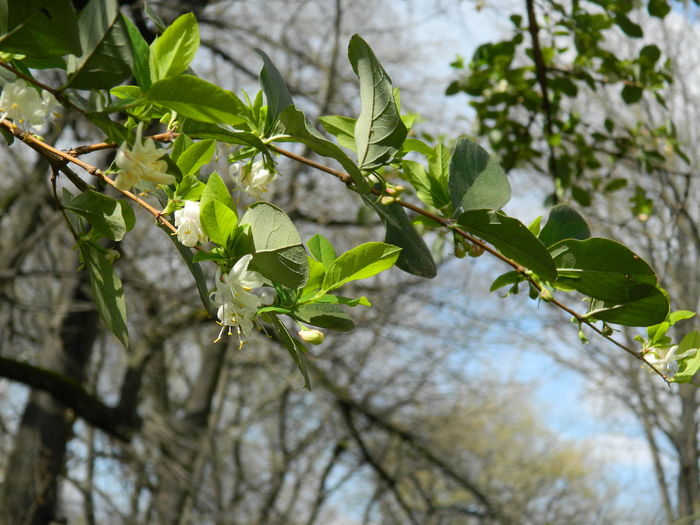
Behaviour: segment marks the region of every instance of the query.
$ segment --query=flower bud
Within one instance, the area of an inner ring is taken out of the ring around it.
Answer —
[[[387,206],[392,204],[396,201],[395,197],[389,196],[383,196],[380,201],[382,205],[383,205]]]
[[[318,345],[323,342],[325,337],[324,333],[319,330],[315,329],[303,329],[298,331],[298,336],[304,341],[311,344]]]

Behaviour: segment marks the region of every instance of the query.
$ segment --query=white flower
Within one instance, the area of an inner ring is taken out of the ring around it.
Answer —
[[[256,161],[250,168],[247,166],[242,166],[238,163],[231,164],[230,173],[236,180],[239,189],[245,192],[255,199],[260,199],[263,193],[268,191],[267,186],[276,178],[277,173],[274,169],[270,170],[266,168],[263,161]]]
[[[239,337],[241,348],[244,343],[246,334],[253,328],[253,321],[262,303],[260,297],[252,293],[252,289],[262,286],[265,282],[263,277],[257,272],[247,270],[248,266],[253,256],[249,254],[242,257],[234,266],[228,274],[223,274],[218,269],[216,277],[216,289],[212,294],[212,300],[218,307],[217,316],[222,328],[216,341],[220,340],[226,327],[228,327],[228,335],[232,334],[231,328],[235,326]]]
[[[191,201],[185,201],[185,205],[183,209],[177,210],[174,213],[178,239],[182,244],[189,247],[193,247],[200,243],[205,243],[208,239],[201,226],[200,219],[200,206],[199,202]]]
[[[678,365],[677,360],[685,356],[685,352],[683,355],[678,354],[679,346],[677,345],[673,345],[669,347],[651,347],[644,355],[644,359],[658,370],[668,376],[672,377],[678,372]]]
[[[115,181],[115,186],[122,190],[128,190],[134,185],[144,180],[157,184],[172,184],[177,180],[174,176],[166,173],[167,165],[164,160],[158,160],[167,152],[156,148],[155,142],[151,139],[142,139],[142,124],[139,124],[133,149],[130,150],[126,141],[122,144],[116,156],[116,164],[121,170]]]
[[[6,85],[0,95],[0,118],[10,118],[19,127],[29,126],[37,131],[46,123],[48,114],[59,105],[51,93],[44,91],[40,93],[34,87],[28,85],[23,79],[19,79]]]

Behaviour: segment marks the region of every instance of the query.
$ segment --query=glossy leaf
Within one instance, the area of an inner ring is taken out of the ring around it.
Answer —
[[[668,298],[662,290],[650,284],[643,283],[631,287],[628,294],[628,301],[623,304],[613,304],[595,300],[591,303],[592,308],[584,317],[605,321],[609,323],[630,326],[649,326],[664,320],[669,312],[669,303]]]
[[[391,80],[384,70],[367,43],[359,35],[354,35],[350,41],[348,53],[353,69],[360,81],[361,111],[355,125],[354,135],[359,168],[372,169],[389,162],[400,148],[407,134],[407,130],[400,117],[395,101]]]
[[[100,236],[116,241],[121,241],[126,233],[135,226],[135,213],[127,203],[91,190],[87,190],[68,203],[64,203],[64,207],[89,221],[94,229]]]
[[[607,239],[594,237],[586,240],[562,240],[549,248],[560,275],[556,283],[557,287],[576,290],[591,297],[615,304],[623,304],[636,299],[635,286],[641,284],[656,285],[657,279],[655,274],[646,262],[620,243]]]
[[[183,151],[177,160],[177,164],[184,176],[189,175],[196,174],[200,168],[210,162],[216,150],[216,144],[214,140],[203,140],[193,144]]]
[[[65,87],[77,89],[108,89],[122,82],[131,75],[133,60],[131,44],[127,29],[119,12],[119,6],[116,0],[90,1],[80,13],[78,21],[82,55],[69,57],[67,67],[67,81]]]
[[[327,329],[339,331],[351,331],[355,326],[353,320],[348,316],[339,304],[326,303],[322,302],[316,302],[308,304],[302,305],[292,311],[292,317],[304,323]]]
[[[244,244],[247,253],[253,253],[252,263],[257,271],[273,282],[278,282],[292,289],[302,288],[307,279],[309,272],[306,252],[301,242],[301,238],[293,223],[282,210],[271,204],[264,202],[258,202],[251,205],[240,220],[240,226],[250,225]]]
[[[4,52],[24,54],[33,57],[50,57],[71,54],[78,55],[82,54],[78,28],[78,22],[72,2],[68,0],[0,0],[0,12],[5,16],[0,16],[0,47]]]
[[[542,242],[523,224],[518,220],[492,210],[470,210],[461,214],[457,220],[460,227],[494,245],[502,254],[538,275],[541,279],[551,282],[557,278],[557,270],[549,252]]]
[[[200,220],[203,231],[212,241],[222,246],[226,246],[234,236],[236,232],[237,221],[237,217],[234,211],[218,200],[212,200],[202,205],[200,211]]]
[[[694,330],[685,335],[679,344],[678,354],[688,353],[689,355],[679,361],[679,370],[673,378],[673,382],[682,383],[690,382],[700,369],[700,333]]]
[[[229,190],[217,172],[213,172],[209,177],[201,197],[200,203],[202,207],[208,202],[214,200],[219,201],[234,211],[237,209]]]
[[[126,28],[132,53],[133,59],[132,72],[137,84],[141,87],[143,91],[147,91],[151,85],[151,76],[149,63],[150,59],[150,49],[148,44],[138,29],[131,20],[121,14],[122,22]]]
[[[540,232],[539,237],[543,244],[548,247],[559,241],[566,239],[573,239],[584,240],[590,237],[590,231],[587,224],[581,215],[572,208],[566,205],[561,204],[554,206],[551,210],[547,222]]]
[[[510,200],[511,190],[507,176],[498,163],[479,145],[463,137],[457,144],[450,160],[448,185],[451,201],[455,214],[458,215],[465,211],[475,209],[499,209]]]
[[[241,116],[245,111],[245,105],[232,93],[197,77],[189,75],[174,76],[155,82],[147,93],[148,100],[153,103],[158,104],[175,111],[180,115],[208,123],[237,125],[245,122],[245,118]]]
[[[401,248],[380,242],[369,242],[358,246],[342,254],[330,264],[326,271],[321,289],[323,292],[336,289],[351,281],[368,278],[373,276],[393,266],[398,258]]]
[[[193,59],[199,47],[200,39],[198,25],[194,13],[187,13],[177,18],[150,46],[149,62],[151,78],[153,83],[171,76],[177,75],[185,71]]]
[[[354,136],[354,132],[356,119],[349,117],[333,115],[334,116],[323,116],[319,117],[319,121],[325,130],[325,131],[334,136],[340,145],[352,151],[356,152],[356,146]]]
[[[378,214],[386,229],[385,242],[403,248],[395,265],[405,272],[427,278],[433,278],[437,273],[437,267],[430,251],[423,239],[413,226],[403,207],[396,203],[386,206],[376,202],[376,196],[362,195],[363,201]]]
[[[126,307],[122,282],[116,274],[111,260],[108,258],[104,249],[91,242],[85,242],[79,241],[78,245],[83,263],[89,274],[90,287],[94,301],[101,319],[107,327],[124,346],[128,348],[129,341],[126,320]]]
[[[287,86],[278,70],[267,54],[260,49],[256,48],[255,51],[262,59],[264,64],[259,76],[259,81],[265,95],[268,107],[267,116],[267,131],[271,130],[279,115],[283,111],[294,104],[291,94]]]
[[[307,242],[307,246],[311,254],[315,259],[323,264],[324,269],[328,269],[331,264],[337,257],[335,250],[331,243],[325,237],[320,234],[316,234]]]

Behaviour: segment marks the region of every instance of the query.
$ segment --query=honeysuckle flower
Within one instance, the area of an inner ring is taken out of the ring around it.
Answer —
[[[658,370],[668,376],[673,377],[678,371],[678,365],[677,360],[686,356],[678,353],[679,347],[678,345],[673,345],[668,347],[651,347],[644,355],[644,359]]]
[[[246,193],[255,199],[260,199],[263,193],[268,191],[267,186],[276,178],[277,174],[275,169],[270,170],[266,168],[263,161],[255,161],[251,167],[237,163],[232,164],[229,171],[236,181],[238,188]]]
[[[116,164],[121,170],[115,180],[115,185],[118,189],[127,190],[142,181],[148,181],[155,184],[173,184],[177,179],[172,175],[166,173],[167,165],[165,161],[159,159],[167,152],[157,149],[154,140],[146,138],[142,141],[142,125],[139,123],[133,148],[129,149],[128,145],[125,141],[121,146],[116,156]]]
[[[232,336],[232,327],[236,329],[242,347],[245,342],[246,335],[253,327],[253,321],[262,303],[261,298],[252,292],[252,289],[262,286],[265,282],[264,278],[258,272],[247,270],[253,255],[248,254],[239,259],[227,275],[218,270],[216,277],[216,288],[211,297],[214,304],[218,306],[217,316],[222,328],[216,341],[220,340],[228,326],[228,334]]]
[[[39,91],[22,79],[18,79],[14,82],[6,84],[0,96],[0,118],[9,118],[19,127],[28,126],[38,132],[46,122],[48,114],[59,105],[52,94],[46,91]]]
[[[325,337],[324,333],[319,330],[315,329],[302,329],[298,331],[299,337],[304,341],[311,344],[318,345],[323,342]]]
[[[183,209],[177,210],[174,213],[178,239],[183,245],[194,248],[197,244],[206,242],[208,239],[201,226],[200,219],[200,206],[199,202],[191,201],[185,201],[185,205]]]

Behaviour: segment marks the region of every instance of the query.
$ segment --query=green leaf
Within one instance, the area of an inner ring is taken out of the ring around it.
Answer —
[[[505,256],[530,270],[546,281],[553,282],[557,277],[557,271],[551,256],[544,244],[522,223],[518,220],[493,210],[470,210],[461,214],[457,220],[459,226],[492,244]]]
[[[680,310],[669,313],[669,321],[670,325],[674,325],[678,322],[682,320],[686,320],[691,318],[695,316],[696,312],[685,310]]]
[[[348,282],[371,277],[393,266],[398,258],[401,248],[380,242],[369,242],[358,246],[344,253],[332,262],[326,271],[321,290],[325,292],[338,288]]]
[[[415,229],[402,206],[396,203],[385,206],[376,202],[376,197],[368,195],[362,195],[363,202],[378,214],[386,229],[385,242],[403,248],[395,265],[405,272],[427,278],[433,278],[437,273],[437,268],[431,253],[420,234]]]
[[[640,284],[649,284],[656,287],[657,277],[647,263],[622,244],[608,239],[594,237],[584,240],[565,239],[554,244],[549,248],[559,273],[556,284],[558,288],[576,290],[585,295],[611,303],[622,304],[638,299],[638,293],[634,287]]]
[[[183,177],[181,181],[177,185],[174,198],[181,200],[199,201],[200,200],[206,185],[200,181],[193,175],[188,175]]]
[[[271,130],[279,115],[287,108],[294,105],[292,97],[287,86],[278,70],[267,54],[260,49],[256,48],[254,50],[262,59],[264,64],[259,76],[259,81],[265,95],[267,102],[268,109],[267,114],[267,132]]]
[[[359,78],[360,86],[361,111],[356,123],[354,132],[359,168],[364,169],[373,169],[389,162],[400,149],[407,134],[407,130],[401,119],[395,102],[391,80],[384,70],[367,43],[359,35],[354,35],[350,41],[348,55],[354,71]]]
[[[302,142],[319,155],[334,159],[339,162],[348,174],[352,177],[354,184],[353,189],[360,193],[368,193],[370,189],[359,168],[345,153],[340,147],[324,138],[317,130],[310,126],[308,120],[304,114],[292,105],[280,114],[279,119],[283,133],[291,136],[291,140]]]
[[[151,78],[153,83],[166,78],[177,75],[185,71],[193,59],[200,43],[199,29],[194,13],[186,13],[175,20],[150,46],[149,62]]]
[[[128,18],[121,14],[120,17],[127,30],[133,58],[132,72],[137,84],[141,87],[143,91],[147,91],[151,85],[150,68],[149,64],[150,56],[150,48],[138,29]]]
[[[650,284],[643,283],[631,287],[628,293],[628,301],[623,304],[614,304],[602,301],[594,300],[589,311],[584,317],[600,320],[610,323],[628,326],[649,326],[664,320],[669,313],[669,304],[667,295],[660,289]]]
[[[549,247],[558,242],[565,239],[573,239],[584,240],[590,237],[590,231],[588,225],[580,214],[572,208],[563,204],[555,205],[551,210],[547,222],[543,228],[539,235],[539,239],[545,246]]]
[[[510,271],[497,277],[492,283],[489,291],[492,292],[505,286],[509,285],[513,285],[517,284],[523,280],[523,276],[518,272],[514,271]]]
[[[87,219],[99,235],[115,241],[121,241],[126,233],[132,229],[135,224],[135,214],[128,204],[92,190],[88,190],[64,205],[65,208]]]
[[[622,98],[626,104],[631,104],[639,102],[642,97],[643,92],[643,88],[639,86],[626,84],[622,89],[621,94]]]
[[[403,144],[403,151],[408,152],[412,151],[417,152],[423,155],[427,158],[429,158],[434,155],[434,150],[427,144],[421,140],[414,138],[407,138]],[[440,146],[445,147],[441,144],[437,144],[436,149]],[[446,167],[449,163],[449,157],[446,165]],[[445,173],[447,173],[447,166],[445,169]]]
[[[182,126],[182,131],[193,137],[203,139],[210,139],[231,144],[237,144],[245,146],[249,146],[264,154],[272,162],[266,146],[257,135],[250,132],[230,131],[218,125],[187,119]]]
[[[625,34],[631,37],[635,38],[639,38],[643,37],[643,31],[640,25],[635,23],[625,15],[621,13],[617,13],[615,17],[615,22]]]
[[[648,13],[652,16],[659,18],[664,18],[671,11],[671,7],[667,0],[649,0],[647,7]]]
[[[128,331],[126,321],[126,309],[122,282],[116,274],[111,260],[106,256],[106,250],[90,242],[78,241],[82,261],[89,273],[91,292],[99,314],[105,325],[126,348],[128,348]]]
[[[70,54],[81,55],[81,48],[78,27],[78,22],[72,2],[68,0],[1,0],[0,5],[0,12],[5,16],[0,16],[0,48],[3,52],[24,54],[33,57],[49,57]]]
[[[132,50],[128,31],[119,12],[119,6],[116,0],[90,1],[80,13],[78,21],[82,55],[78,57],[69,55],[67,67],[68,76],[64,88],[85,89],[108,89],[120,83],[131,75],[133,60]]]
[[[193,144],[186,149],[177,160],[177,164],[183,175],[192,175],[197,173],[200,168],[210,162],[216,150],[216,142],[213,140],[204,140]]]
[[[331,264],[337,257],[334,247],[325,237],[320,234],[316,234],[307,242],[307,246],[311,254],[315,259],[323,264],[324,269],[328,269]]]
[[[307,351],[304,347],[290,335],[286,327],[276,315],[271,315],[273,323],[282,343],[288,351],[302,375],[304,379],[304,386],[307,390],[311,390],[311,386],[307,368],[303,354]]]
[[[510,200],[511,192],[509,181],[505,173],[498,163],[479,145],[463,137],[457,144],[450,161],[448,187],[453,208],[456,216],[470,209],[499,209]]]
[[[271,204],[264,202],[259,202],[251,204],[240,222],[241,226],[251,225],[247,235],[246,253],[253,253],[252,262],[256,270],[268,279],[293,289],[302,288],[307,279],[309,272],[306,252],[302,244],[300,235],[292,222],[283,211]]]
[[[326,131],[335,137],[340,145],[352,151],[356,152],[356,148],[354,134],[356,119],[350,117],[340,116],[321,116],[318,120]]]
[[[319,327],[339,331],[349,331],[354,329],[355,325],[352,319],[347,315],[339,304],[326,303],[322,302],[316,302],[298,306],[291,314],[293,318],[299,321]]]
[[[204,122],[215,124],[229,124],[234,126],[246,122],[244,116],[246,109],[242,102],[232,93],[197,77],[189,75],[181,75],[174,77],[169,77],[154,83],[148,91],[147,96],[149,101],[175,111],[180,115]]]
[[[237,217],[233,210],[218,200],[212,200],[202,205],[200,209],[200,220],[203,231],[206,233],[210,240],[222,246],[226,246],[230,239],[233,239],[236,233]]]
[[[681,341],[679,345],[678,353],[681,354],[689,351],[689,355],[678,361],[679,369],[671,381],[682,383],[690,382],[700,369],[700,334],[696,331],[692,331],[685,336]],[[693,348],[697,351],[692,352]]]
[[[236,210],[236,206],[231,195],[229,190],[217,172],[213,172],[208,179],[200,200],[200,205],[203,206],[208,202],[213,200],[221,202],[235,212]]]
[[[405,159],[402,163],[404,178],[415,188],[417,195],[422,202],[439,209],[449,204],[450,201],[447,189],[446,178],[441,180],[433,176],[433,172],[427,172],[421,163]]]

